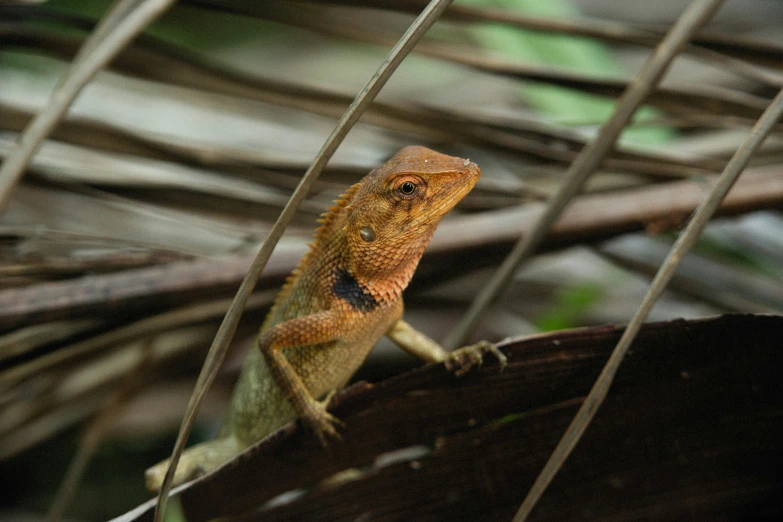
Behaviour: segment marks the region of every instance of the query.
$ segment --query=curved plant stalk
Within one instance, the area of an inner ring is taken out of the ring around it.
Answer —
[[[115,3],[77,54],[71,67],[55,88],[43,110],[37,114],[21,134],[12,150],[0,168],[0,215],[2,214],[9,200],[12,190],[21,177],[26,167],[42,143],[65,115],[68,109],[84,87],[89,83],[99,70],[105,66],[144,29],[171,6],[177,0],[120,0]]]
[[[510,280],[522,260],[527,258],[539,244],[574,196],[579,192],[587,179],[596,171],[604,157],[613,149],[616,141],[645,97],[654,89],[668,69],[672,61],[687,44],[692,35],[706,23],[722,4],[722,0],[696,0],[688,8],[646,62],[637,76],[632,80],[619,100],[612,116],[602,127],[596,139],[583,148],[567,172],[565,178],[531,232],[521,237],[487,284],[479,293],[464,316],[445,341],[443,346],[452,349],[462,344],[486,309],[496,300],[502,289],[507,287]]]
[[[512,522],[522,522],[527,519],[534,506],[582,436],[606,397],[621,362],[657,299],[661,295],[687,253],[696,242],[710,219],[764,140],[783,114],[783,90],[781,90],[751,131],[748,137],[729,162],[707,197],[694,214],[685,231],[681,234],[657,273],[636,313],[627,327],[594,385],[530,490],[515,516]]]
[[[256,282],[260,276],[277,242],[315,181],[344,138],[402,61],[450,3],[452,0],[432,0],[393,48],[376,73],[358,95],[342,117],[298,185],[263,244],[242,283],[224,319],[208,353],[187,408],[170,461],[169,467],[159,494],[154,517],[155,522],[162,520],[176,467],[193,425],[200,404],[206,392],[216,376],[241,315],[242,310]]]

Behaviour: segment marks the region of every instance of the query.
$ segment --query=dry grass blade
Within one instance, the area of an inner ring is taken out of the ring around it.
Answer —
[[[198,169],[177,163],[101,152],[89,148],[49,142],[43,144],[31,162],[29,169],[45,179],[60,183],[123,187],[137,187],[149,189],[177,189],[197,193],[210,194],[282,208],[288,197],[283,191],[273,190],[254,182],[227,176],[211,170]],[[13,148],[9,141],[0,136],[0,158]],[[310,205],[309,211],[318,212],[319,208]],[[107,171],[113,175],[107,176]]]
[[[501,58],[467,45],[441,42],[425,41],[416,49],[417,53],[489,73],[516,79],[547,83],[591,94],[618,98],[627,88],[629,83],[621,79],[601,78],[556,67],[539,65]],[[644,102],[675,113],[690,112],[718,112],[757,119],[767,105],[768,100],[751,94],[714,86],[701,86],[692,87],[660,88],[648,94]],[[303,27],[316,32],[379,45],[391,44],[392,38],[389,29],[384,27],[365,28],[361,23],[339,25],[323,23],[323,18],[316,13],[299,10],[284,4],[288,9],[262,4],[220,3],[218,9],[243,15],[255,16],[297,27]],[[717,53],[698,53],[701,57],[710,59],[717,58],[716,65],[733,70],[743,76],[761,77],[768,83],[779,83],[778,76],[756,69],[749,64],[738,65]]]
[[[532,231],[521,238],[488,283],[476,297],[463,318],[444,343],[449,348],[456,348],[467,336],[482,314],[507,284],[520,262],[532,253],[573,197],[580,191],[584,183],[595,171],[646,96],[654,89],[668,69],[672,61],[686,44],[694,32],[704,25],[723,3],[718,0],[705,0],[691,4],[646,63],[620,99],[611,118],[602,127],[597,138],[584,148],[571,166],[558,190],[549,203],[546,210]]]
[[[116,30],[121,20],[130,14],[133,10],[139,6],[141,0],[115,0],[112,5],[108,8],[105,15],[96,26],[85,43],[79,50],[73,61],[73,66],[77,66],[83,62],[88,58],[90,54],[100,49],[101,43]]]
[[[214,340],[195,387],[194,393],[188,405],[159,495],[154,518],[156,522],[162,520],[177,464],[193,425],[199,404],[217,373],[230,340],[238,324],[242,309],[247,301],[276,244],[312,185],[351,128],[414,46],[452,0],[433,0],[422,12],[391,51],[386,59],[345,113],[319,152],[267,237],[239,289]]]
[[[494,59],[481,53],[468,50],[455,49],[450,46],[433,46],[426,51],[429,55],[472,67],[488,73],[515,78],[549,83],[587,93],[613,97],[622,96],[634,83],[621,80],[596,78],[586,75],[544,66],[534,66],[501,59]],[[714,86],[701,86],[680,89],[661,88],[648,94],[645,103],[676,113],[687,111],[710,112],[717,110],[744,117],[756,117],[762,112],[767,102],[764,98],[750,94],[737,92]]]
[[[329,116],[337,117],[351,99],[320,89],[272,81],[227,68],[152,37],[142,37],[126,55],[115,60],[114,69],[133,76],[167,82],[244,98],[260,100]],[[573,161],[576,153],[565,152],[552,143],[552,132],[541,128],[535,140],[513,134],[502,127],[488,129],[474,118],[462,116],[440,109],[437,114],[425,108],[376,103],[368,114],[368,122],[393,130],[411,132],[429,140],[454,139],[442,129],[457,129],[466,141],[566,163]],[[493,73],[521,79],[542,81],[604,96],[617,97],[626,87],[625,81],[602,79],[562,70],[492,59],[469,48],[429,44],[420,46],[417,51]],[[657,91],[648,96],[647,101],[678,113],[720,111],[723,117],[730,113],[755,119],[766,106],[767,100],[745,93],[724,89],[695,90],[682,88]],[[303,26],[315,31],[341,34],[344,28],[323,23],[323,19],[308,11],[277,10],[255,5],[231,5],[232,12],[280,21],[293,26]],[[66,59],[79,40],[66,36],[44,33],[22,27],[4,30],[11,42],[49,54],[54,52]],[[637,152],[630,158],[606,158],[605,167],[652,175],[687,175],[691,172],[660,163],[664,161],[682,166],[690,163],[668,159],[659,152],[655,157]],[[346,34],[350,38],[384,44],[390,41],[389,34],[354,28]],[[199,149],[182,143],[174,150],[171,144],[158,142],[151,145],[185,156],[201,160]],[[218,158],[230,159],[232,151],[213,151],[207,155],[213,165]],[[751,77],[767,81],[770,75],[753,69]],[[78,26],[90,25],[90,19],[78,19]],[[726,62],[725,57],[711,53],[721,63]],[[222,168],[231,168],[231,162],[221,161]]]
[[[143,252],[139,253],[112,253],[105,256],[94,256],[88,259],[60,258],[50,258],[41,262],[29,261],[0,266],[0,277],[9,277],[30,276],[41,277],[88,273],[125,270],[168,263],[174,261],[180,256],[151,252]]]
[[[110,348],[124,344],[145,336],[152,336],[172,329],[216,319],[224,315],[230,304],[228,299],[209,301],[170,310],[157,315],[153,315],[132,323],[86,339],[21,364],[14,365],[0,372],[0,384],[15,383],[62,364],[74,364],[87,355],[94,355]],[[274,297],[274,292],[261,292],[250,297],[245,310],[254,310],[270,304]]]
[[[682,262],[676,274],[670,282],[669,287],[677,291],[712,304],[721,309],[736,312],[766,313],[768,314],[783,313],[783,284],[771,277],[764,277],[738,267],[729,270],[724,264],[695,253],[690,253]],[[632,235],[609,242],[600,246],[599,253],[618,265],[623,266],[652,278],[666,257],[671,246],[669,243],[639,235]],[[746,171],[741,179],[748,175]]]
[[[0,411],[0,460],[17,454],[60,432],[76,423],[88,418],[103,405],[107,393],[112,393],[118,385],[138,363],[140,353],[139,349],[143,344],[143,338],[113,348],[97,356],[37,374],[24,381],[25,387],[30,393],[21,400],[20,394],[6,394],[2,397],[3,407]],[[216,328],[214,324],[206,323],[166,330],[157,335],[152,355],[155,374],[166,365],[192,366],[194,353],[203,353],[204,339],[213,337]]]
[[[245,253],[212,259],[178,260],[146,268],[107,274],[90,274],[75,280],[45,282],[20,288],[10,288],[0,292],[0,328],[4,330],[70,318],[95,316],[108,311],[142,311],[151,304],[179,306],[189,299],[204,295],[226,294],[240,283],[252,261]],[[544,243],[549,248],[566,246],[603,238],[614,234],[679,225],[695,210],[703,197],[703,187],[695,181],[678,181],[624,190],[577,196],[557,221]],[[485,250],[495,246],[512,244],[521,234],[528,234],[545,210],[543,202],[529,204],[454,217],[440,226],[429,246],[420,270],[429,272],[433,257],[449,256],[451,267],[458,252],[482,252],[474,262],[493,263],[497,257],[487,255]],[[736,215],[755,210],[779,208],[783,202],[783,181],[775,167],[761,167],[745,174],[721,207],[721,215]],[[277,284],[292,270],[306,249],[303,243],[296,243],[283,251],[278,248],[266,268],[264,280],[271,285]],[[441,266],[435,269],[440,274],[450,273]],[[51,232],[55,238],[72,236]]]
[[[129,75],[248,99],[262,101],[338,118],[351,99],[320,89],[272,81],[215,64],[153,37],[146,36],[113,63],[113,69]],[[561,142],[571,148],[580,148],[585,140],[549,125],[528,126],[524,135],[514,131],[514,126],[484,119],[462,111],[376,102],[368,111],[366,122],[395,131],[412,133],[426,140],[453,140],[456,134],[465,141],[566,164],[574,160],[576,153],[558,146]],[[532,79],[611,97],[618,96],[626,86],[625,81],[601,79],[565,71],[494,60],[466,49],[431,45],[423,48],[426,54],[471,66],[479,70],[520,79]],[[716,89],[701,92],[682,89],[659,92],[646,100],[678,112],[698,110],[757,117],[766,105],[766,100],[746,94]],[[620,149],[607,157],[602,164],[607,168],[659,177],[678,177],[701,174],[710,169],[718,171],[723,165],[715,166],[715,161],[686,161],[661,152],[653,153]],[[174,144],[160,138],[129,134],[128,130],[103,124],[101,129],[112,133],[118,139],[133,141],[178,157],[235,169],[237,151],[212,149],[208,154],[200,147],[188,143]],[[0,30],[0,34],[23,46],[47,54],[54,52],[67,59],[78,46],[78,39],[35,31],[25,27]],[[302,12],[282,21],[294,25],[303,25],[304,20],[313,20],[307,27],[324,33],[324,25],[315,17]],[[389,39],[378,39],[374,32],[362,32],[356,39],[384,43]],[[67,135],[72,136],[78,131],[88,132],[83,123]],[[260,165],[264,158],[247,157],[249,161]],[[252,6],[245,6],[252,14],[256,12]],[[136,152],[137,144],[126,144]]]
[[[647,47],[655,47],[666,33],[666,27],[659,25],[632,24],[615,21],[581,18],[574,20],[566,18],[545,18],[503,8],[459,4],[450,6],[444,14],[444,19],[472,23],[480,22],[497,23],[545,33],[562,34],[591,38],[607,42],[639,45]],[[779,68],[783,54],[783,47],[779,43],[756,39],[748,36],[716,31],[702,30],[695,35],[687,51],[693,51],[697,46],[754,63]],[[391,11],[418,12],[426,4],[426,0],[316,0],[319,4],[355,6],[362,8],[377,8]],[[254,10],[255,6],[249,7],[235,0],[186,0],[184,3],[226,12]],[[295,5],[299,2],[285,1],[276,3]]]
[[[64,187],[30,183],[21,185],[15,190],[14,197],[6,211],[7,223],[35,223],[44,230],[67,229],[85,235],[99,237],[109,223],[121,224],[115,234],[115,244],[120,240],[127,240],[127,244],[149,247],[153,250],[175,252],[187,255],[205,255],[243,250],[248,244],[248,229],[236,227],[234,222],[222,220],[217,216],[206,218],[186,209],[167,208],[153,203],[139,202],[129,198],[79,185]],[[56,205],[67,205],[70,211],[63,217],[53,217],[48,210]],[[254,232],[262,233],[265,229],[259,226]]]
[[[0,336],[0,366],[23,354],[28,353],[40,346],[84,332],[96,327],[101,321],[93,319],[85,319],[72,321],[54,321],[15,330],[10,333]],[[0,371],[0,384],[3,380],[3,371]]]
[[[749,162],[751,157],[783,114],[783,90],[781,90],[752,130],[747,139],[734,155],[708,196],[699,207],[658,271],[643,300],[619,341],[596,382],[535,482],[514,518],[514,522],[523,522],[580,439],[606,397],[621,362],[647,317],[654,303],[660,296],[685,256],[697,241],[707,223]]]
[[[451,6],[444,14],[444,19],[466,22],[494,22],[545,33],[562,34],[592,38],[608,42],[633,44],[651,47],[657,46],[667,29],[659,25],[630,24],[614,21],[581,18],[577,20],[544,18],[510,10],[491,7],[459,4]],[[694,35],[688,51],[693,51],[698,47],[715,51],[744,60],[780,69],[781,58],[783,60],[783,47],[775,42],[765,41],[742,35],[706,30],[702,30]],[[318,0],[318,3],[367,7],[374,7],[382,9],[415,12],[424,4],[426,0]],[[186,0],[189,4],[200,5],[207,5],[215,9],[225,9],[226,2],[233,8],[232,2],[217,0]]]
[[[130,1],[119,1],[106,16],[106,23],[98,26],[95,36],[85,43],[85,52],[77,54],[77,60],[52,94],[46,109],[39,113],[18,139],[17,145],[0,167],[0,214],[4,211],[14,187],[23,173],[25,168],[45,138],[63,117],[84,86],[118,53],[140,32],[170,6],[175,0],[146,0],[130,13],[126,14],[134,2]]]
[[[142,353],[137,365],[125,378],[118,389],[112,396],[96,417],[87,427],[82,437],[77,451],[62,481],[46,518],[47,522],[55,522],[61,519],[73,496],[90,459],[97,449],[99,444],[110,424],[143,381],[143,377],[151,361],[152,348],[155,338],[151,336],[141,349]]]

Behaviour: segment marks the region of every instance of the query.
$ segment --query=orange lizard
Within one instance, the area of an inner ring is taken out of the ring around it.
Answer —
[[[404,321],[402,294],[439,222],[473,187],[480,176],[480,167],[468,160],[444,155],[422,147],[408,146],[349,189],[339,202],[322,216],[311,250],[289,277],[260,330],[255,349],[251,350],[234,392],[228,420],[219,438],[192,447],[183,454],[174,478],[175,486],[213,469],[297,417],[310,427],[325,446],[328,438],[339,438],[338,428],[342,423],[326,410],[333,392],[344,387],[365,359],[372,347],[384,334],[409,353],[428,362],[443,362],[458,375],[481,363],[483,355],[491,351],[505,366],[505,356],[490,343],[483,342],[449,352]],[[146,471],[147,488],[159,491],[167,466],[167,460]]]

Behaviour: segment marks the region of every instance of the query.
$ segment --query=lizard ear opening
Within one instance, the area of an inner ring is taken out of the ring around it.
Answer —
[[[371,242],[375,241],[376,237],[375,231],[371,228],[366,226],[359,229],[359,233],[362,239],[366,242]]]

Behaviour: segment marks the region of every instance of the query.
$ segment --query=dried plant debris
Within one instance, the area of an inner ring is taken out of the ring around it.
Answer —
[[[143,346],[154,338],[142,385],[131,389],[104,437],[114,441],[150,440],[172,431],[215,331],[252,259],[335,123],[427,1],[181,1],[96,75],[30,161],[0,217],[0,478],[16,476],[19,459],[31,458],[31,474],[39,451],[74,441],[138,365]],[[261,277],[204,418],[208,427],[218,425],[244,353],[281,283],[305,251],[318,217],[345,189],[405,145],[418,144],[477,162],[484,171],[478,185],[440,226],[406,295],[407,318],[435,338],[445,339],[520,236],[530,233],[568,168],[611,113],[620,95],[680,14],[684,5],[618,2],[464,0],[451,5],[405,61],[348,136],[311,189]],[[730,1],[682,50],[660,87],[651,94],[597,170],[545,238],[536,257],[520,267],[474,332],[474,338],[498,339],[563,328],[628,321],[669,247],[783,82],[780,4]],[[431,506],[452,517],[508,519],[527,482],[555,434],[574,409],[579,387],[559,398],[542,394],[538,405],[523,406],[551,424],[526,425],[517,419],[448,431],[450,420],[437,415],[430,421],[437,434],[380,449],[386,439],[372,431],[366,462],[334,465],[320,477],[264,489],[264,498],[305,487],[301,499],[262,511],[274,520],[314,513],[355,516],[336,503],[350,479],[357,496],[399,474],[412,503],[429,490],[412,479],[451,470],[438,480],[455,478],[457,448],[467,464],[515,467],[506,484],[489,481],[473,513],[458,500]],[[654,321],[727,313],[782,313],[783,247],[783,124],[778,122],[651,314]],[[106,10],[105,1],[51,0],[0,7],[0,162],[6,162],[21,133],[41,109]],[[611,511],[604,518],[693,512],[730,501],[729,488],[748,502],[775,490],[738,473],[724,489],[693,489],[633,497],[622,514],[589,498],[646,484],[673,482],[656,463],[648,478],[613,471],[596,437],[619,437],[619,426],[602,413],[593,439],[595,480],[573,489],[584,504],[557,503],[558,488],[542,501],[539,518],[559,519]],[[653,423],[668,421],[665,401],[689,402],[680,385],[695,382],[682,377],[670,394],[639,372],[638,399],[621,394]],[[376,383],[409,367],[411,362],[382,342],[362,374]],[[20,487],[0,496],[0,509],[44,510],[46,493]],[[144,500],[129,493],[101,513],[75,502],[74,518],[105,520]],[[295,459],[315,458],[307,442],[286,431],[264,447],[294,448]],[[743,318],[686,325],[722,342],[728,323],[744,329]],[[694,480],[709,466],[688,448],[670,454],[697,462],[691,476],[672,462],[671,468]],[[502,391],[518,370],[498,376],[489,367],[479,376]],[[137,459],[142,469],[171,449],[168,441]],[[504,443],[536,433],[528,455]],[[359,469],[314,489],[320,479],[352,466]],[[644,335],[664,338],[679,336],[658,325]],[[387,467],[372,462],[386,451],[395,451]],[[760,317],[746,320],[763,330],[773,324]],[[657,390],[661,404],[637,403]],[[443,382],[436,369],[413,373]],[[142,483],[139,471],[128,471],[128,484]],[[446,467],[414,469],[430,459]],[[611,403],[608,411],[624,412],[625,404]],[[385,383],[356,396],[388,390]],[[45,472],[60,479],[66,468]],[[465,480],[476,478],[477,468],[465,472]],[[389,390],[389,412],[398,407]]]

